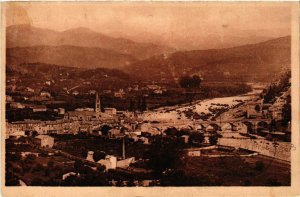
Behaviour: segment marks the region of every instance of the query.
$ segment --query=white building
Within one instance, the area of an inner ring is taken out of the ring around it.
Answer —
[[[156,90],[161,89],[161,87],[157,85],[147,85],[147,88],[151,90]]]
[[[116,108],[104,108],[104,112],[107,114],[112,115],[116,115],[117,113],[117,112]]]
[[[8,134],[10,138],[11,137],[20,138],[20,137],[25,136],[26,136],[25,133],[25,131],[14,131],[16,132],[12,132]]]
[[[153,91],[155,92],[153,93],[158,94],[162,94],[164,92],[160,89],[158,89]]]
[[[98,163],[99,163],[105,166],[106,170],[112,169],[116,169],[117,165],[117,158],[115,156],[111,155],[108,155],[104,158],[106,159],[102,159],[97,162]]]
[[[54,144],[54,138],[50,136],[46,135],[39,135],[34,139],[35,143],[36,143],[42,147],[45,147],[52,148]]]
[[[79,92],[76,90],[71,93],[75,96],[79,95]]]
[[[201,149],[199,148],[188,148],[190,149],[186,149],[187,156],[192,157],[200,157],[201,155]]]
[[[35,91],[35,90],[29,87],[26,87],[26,91],[34,93]]]
[[[6,102],[13,102],[13,100],[12,96],[6,95]]]
[[[180,137],[183,139],[184,143],[188,143],[189,139],[189,135],[184,135]]]
[[[94,153],[93,151],[88,151],[87,157],[86,160],[90,161],[95,162],[93,157]]]
[[[44,105],[36,105],[29,107],[32,108],[33,112],[43,112],[47,111],[47,107]]]
[[[65,114],[65,109],[63,108],[58,108],[58,114],[63,115]]]
[[[22,104],[18,102],[12,102],[14,103],[10,103],[10,107],[13,108],[22,109],[26,107]]]
[[[49,80],[44,83],[47,84],[49,87],[51,85],[51,81]]]

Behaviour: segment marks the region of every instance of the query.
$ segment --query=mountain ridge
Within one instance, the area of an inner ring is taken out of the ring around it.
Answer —
[[[290,66],[291,62],[291,36],[286,36],[277,38],[262,42],[218,49],[210,49],[177,51],[167,53],[157,50],[149,57],[137,55],[146,46],[151,48],[150,51],[155,50],[156,44],[141,45],[131,48],[132,44],[137,44],[130,40],[122,38],[112,38],[100,33],[96,33],[92,30],[80,27],[71,29],[61,32],[40,29],[29,26],[22,26],[28,37],[28,32],[35,32],[33,41],[29,47],[17,47],[7,48],[7,63],[11,64],[34,63],[39,62],[43,63],[85,68],[96,68],[100,67],[105,68],[120,69],[141,80],[158,80],[175,81],[181,76],[196,74],[203,76],[210,81],[213,77],[234,78],[238,80],[250,80],[263,79],[277,73],[283,66]],[[58,46],[46,45],[50,43],[55,44],[58,40],[56,34],[63,35]],[[18,33],[13,33],[7,36],[14,39],[18,38],[19,26],[15,26]],[[98,43],[102,43],[104,47],[94,47]],[[20,43],[26,44],[27,40],[22,38]],[[129,54],[135,50],[140,51],[133,55]],[[8,42],[8,47],[13,45],[13,43]],[[13,32],[13,27],[7,30]],[[46,34],[47,40],[43,39]],[[74,45],[65,43],[76,43]],[[79,39],[83,36],[86,39]],[[43,43],[40,45],[35,45],[39,43]],[[117,43],[118,47],[114,46]]]
[[[115,51],[119,53],[124,54],[130,55],[138,59],[144,59],[162,53],[169,53],[174,51],[174,49],[170,47],[162,45],[157,45],[150,43],[141,43],[135,42],[131,40],[123,38],[114,38],[109,36],[102,33],[97,32],[87,28],[81,27],[71,29],[64,31],[59,32],[53,30],[40,28],[29,25],[13,25],[6,28],[6,48],[25,47],[45,45],[50,46],[70,45],[84,47],[95,47],[102,48]]]
[[[262,80],[268,73],[273,74],[279,71],[283,65],[286,66],[290,66],[291,62],[291,36],[286,36],[259,43],[240,46],[236,47],[220,49],[181,51],[176,52],[169,55],[163,55],[152,57],[148,59],[132,63],[132,64],[126,67],[127,72],[136,75],[138,78],[151,80],[166,79],[173,80],[183,75],[199,74],[211,78],[215,75],[219,77],[227,77],[234,76],[242,79],[244,77],[252,80],[256,78],[252,75],[261,75]]]

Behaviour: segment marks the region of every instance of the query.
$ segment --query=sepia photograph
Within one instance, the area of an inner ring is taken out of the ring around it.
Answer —
[[[293,7],[296,3],[228,2],[217,3],[213,2],[7,2],[2,4],[2,58],[3,94],[2,141],[3,185],[7,188],[19,188],[23,186],[49,186],[58,188],[85,187],[144,187],[222,187],[229,186],[252,187],[292,187],[292,155],[299,147],[293,142],[294,132],[299,132],[299,105],[294,102],[292,86],[299,76],[293,69],[299,66],[293,59],[293,39],[299,39],[293,32]]]

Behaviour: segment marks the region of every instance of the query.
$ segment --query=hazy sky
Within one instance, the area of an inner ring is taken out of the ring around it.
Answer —
[[[253,3],[207,3],[203,2],[199,3],[189,3],[185,2],[177,3],[160,3],[156,2],[140,3],[112,3],[96,2],[92,3],[82,2],[66,2],[62,3],[54,2],[43,3],[33,2],[17,3],[8,5],[6,10],[7,14],[7,25],[18,24],[32,24],[33,26],[62,31],[72,28],[81,27],[86,27],[98,32],[115,35],[119,35],[124,34],[130,36],[135,36],[139,39],[150,39],[148,35],[157,36],[156,39],[167,39],[180,42],[186,39],[190,41],[207,39],[212,40],[217,37],[221,40],[223,39],[229,39],[233,36],[238,37],[256,36],[265,37],[277,37],[290,35],[291,28],[290,26],[291,22],[290,7],[288,3],[283,4],[275,3],[271,4]]]

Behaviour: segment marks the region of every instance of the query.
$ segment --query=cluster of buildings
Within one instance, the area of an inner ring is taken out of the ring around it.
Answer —
[[[22,92],[22,96],[18,96],[18,99],[16,100],[14,100],[12,96],[8,95],[6,95],[6,102],[8,106],[12,109],[31,109],[33,113],[34,112],[45,112],[48,110],[46,106],[47,105],[39,104],[31,104],[34,103],[40,103],[50,101],[52,98],[51,93],[47,91],[43,90],[41,90],[38,94],[34,93],[36,92],[33,88],[27,87],[26,86],[24,91],[18,90]],[[17,100],[19,100],[26,101],[24,103]],[[15,87],[11,85],[10,88]],[[15,91],[15,88],[12,89]]]
[[[168,90],[166,88],[156,84],[146,84],[142,87],[141,87],[138,85],[133,85],[128,87],[124,89],[122,88],[115,90],[102,90],[102,92],[104,95],[111,96],[117,98],[124,98],[129,95],[135,94],[135,92],[141,92],[139,91],[149,94],[149,93],[158,94],[162,94]],[[76,89],[77,86],[74,87],[76,88],[71,91],[66,88],[63,89],[69,94],[71,93],[72,95],[76,96],[84,93]],[[90,89],[87,94],[91,94],[95,95],[96,94],[96,90]],[[87,84],[87,82],[84,82],[84,84]]]
[[[112,155],[106,155],[104,159],[100,159],[99,161],[95,161],[93,156],[94,152],[92,151],[88,151],[86,160],[93,162],[94,162],[98,163],[104,166],[106,171],[110,169],[123,168],[127,168],[130,164],[135,162],[135,157],[126,158],[118,159],[116,156]]]
[[[24,136],[26,131],[36,131],[37,133],[42,135],[55,133],[60,134],[66,134],[73,133],[73,134],[81,132],[91,132],[99,128],[103,122],[116,122],[118,119],[116,115],[116,110],[111,108],[105,110],[105,112],[101,112],[100,100],[97,94],[96,99],[95,109],[93,111],[87,110],[81,110],[65,112],[64,108],[59,108],[58,111],[59,114],[64,115],[62,119],[52,121],[30,120],[19,121],[8,123],[6,123],[6,132],[8,136],[17,134],[21,135],[23,132]],[[35,107],[34,110],[44,111],[46,108]]]
[[[101,135],[102,134],[100,130],[104,125],[108,125],[111,128],[108,132],[108,136],[111,138],[116,138],[123,137],[124,134],[135,140],[135,141],[140,140],[147,142],[147,140],[141,137],[141,131],[149,131],[155,134],[161,134],[157,129],[151,129],[150,125],[141,126],[142,119],[138,117],[137,112],[123,112],[118,111],[114,108],[104,108],[104,112],[101,111],[101,106],[100,99],[96,93],[95,108],[94,109],[88,108],[81,108],[74,111],[66,111],[62,108],[57,109],[62,118],[57,120],[49,121],[36,120],[26,119],[24,121],[6,122],[6,137],[13,136],[15,137],[26,136],[26,133],[30,132],[34,132],[39,135],[60,134],[72,134],[85,133]]]

